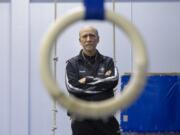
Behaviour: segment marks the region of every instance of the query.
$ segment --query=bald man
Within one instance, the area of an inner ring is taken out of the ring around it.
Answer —
[[[78,55],[72,58],[67,61],[66,70],[66,86],[69,93],[74,96],[83,100],[90,101],[100,101],[108,99],[113,97],[114,93],[113,89],[115,88],[118,83],[119,76],[118,75],[117,69],[116,69],[112,58],[107,56],[102,55],[96,48],[99,42],[99,35],[97,29],[91,26],[85,26],[80,30],[79,35],[79,41],[82,49]],[[85,119],[81,120],[75,119],[71,119],[71,126],[73,135],[120,135],[119,125],[116,119],[113,115],[109,117],[104,121],[100,119],[99,120]],[[69,116],[71,117],[71,113],[69,112]]]

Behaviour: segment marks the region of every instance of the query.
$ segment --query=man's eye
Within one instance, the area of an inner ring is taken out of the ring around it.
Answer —
[[[84,35],[83,38],[87,38],[88,36],[89,35]]]
[[[95,35],[93,34],[89,34],[86,36],[95,37]]]
[[[87,38],[88,37],[93,38],[97,37],[95,35],[91,34],[87,35],[82,36],[82,38]]]

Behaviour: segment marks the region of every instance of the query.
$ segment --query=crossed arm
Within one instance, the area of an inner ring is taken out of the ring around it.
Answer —
[[[67,63],[66,70],[66,86],[69,92],[74,95],[86,95],[100,93],[103,91],[105,91],[111,89],[111,90],[115,88],[118,83],[119,76],[118,73],[117,69],[114,65],[113,61],[112,61],[109,63],[103,78],[99,78],[92,76],[86,76],[82,78],[79,79],[78,77],[77,70],[71,63]]]

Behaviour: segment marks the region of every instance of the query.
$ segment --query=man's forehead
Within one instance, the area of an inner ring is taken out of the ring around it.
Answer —
[[[94,31],[90,31],[87,30],[80,32],[81,37],[82,35],[86,35],[91,34],[96,35],[96,32]]]
[[[79,33],[79,35],[93,34],[97,35],[97,30],[95,28],[91,27],[84,27],[86,28],[82,28]]]

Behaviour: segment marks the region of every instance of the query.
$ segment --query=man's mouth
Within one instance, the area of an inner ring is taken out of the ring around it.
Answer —
[[[88,42],[87,44],[86,42],[86,46],[92,46],[94,44],[92,42]]]

